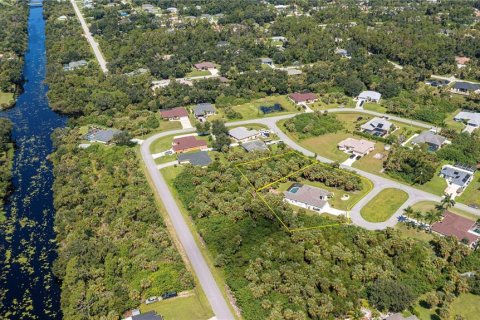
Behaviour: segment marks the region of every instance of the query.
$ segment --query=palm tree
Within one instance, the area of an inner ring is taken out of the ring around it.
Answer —
[[[433,209],[432,209],[428,211],[425,216],[426,221],[429,223],[430,227],[430,231],[431,231],[431,227],[433,223],[439,221],[441,217],[442,213]]]
[[[450,194],[445,193],[444,196],[444,197],[441,202],[442,205],[445,210],[447,210],[455,205],[456,202],[455,201],[452,197],[452,195]]]
[[[412,213],[412,217],[418,222],[422,222],[423,221],[425,217],[424,214],[419,210],[417,210]]]
[[[411,206],[407,206],[403,211],[404,215],[408,217],[411,217],[413,213],[413,210]]]

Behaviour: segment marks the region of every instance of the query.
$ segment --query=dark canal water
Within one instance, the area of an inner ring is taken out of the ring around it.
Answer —
[[[44,83],[46,68],[45,35],[45,23],[43,19],[43,8],[39,6],[32,6],[29,13],[28,30],[29,34],[28,49],[25,58],[24,76],[26,80],[23,93],[19,96],[15,108],[0,113],[0,117],[10,118],[14,125],[13,135],[16,145],[16,149],[13,176],[14,190],[6,204],[6,208],[8,221],[0,228],[0,244],[1,248],[0,265],[1,270],[0,289],[0,319],[60,319],[60,288],[51,271],[52,263],[56,256],[55,250],[54,215],[52,186],[53,180],[52,167],[46,157],[54,150],[49,136],[54,129],[65,125],[67,119],[51,111],[46,96],[48,88]]]

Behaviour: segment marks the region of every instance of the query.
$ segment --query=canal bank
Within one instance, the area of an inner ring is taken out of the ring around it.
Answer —
[[[18,98],[14,108],[0,113],[0,117],[5,117],[11,120],[14,126],[13,136],[16,146],[13,169],[13,191],[5,206],[7,220],[0,227],[0,248],[3,258],[0,262],[0,288],[4,291],[0,303],[0,314],[2,318],[13,319],[61,319],[60,304],[60,287],[52,272],[52,265],[56,255],[53,196],[52,187],[53,181],[52,166],[46,157],[54,150],[50,136],[55,129],[65,125],[67,118],[59,115],[50,110],[47,98],[48,87],[44,83],[46,73],[45,22],[43,18],[43,7],[35,1],[36,5],[30,6],[28,25],[28,46],[23,73],[25,78],[24,91]]]

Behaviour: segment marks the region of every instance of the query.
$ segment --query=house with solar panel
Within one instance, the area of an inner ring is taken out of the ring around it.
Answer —
[[[363,132],[368,133],[375,136],[383,137],[389,134],[394,128],[393,124],[386,119],[385,118],[375,117],[364,124],[360,127]]]
[[[472,180],[473,180],[475,169],[470,167],[457,164],[456,166],[448,165],[444,165],[441,170],[440,176],[446,179],[448,185],[445,191],[445,193],[455,196],[462,193]]]

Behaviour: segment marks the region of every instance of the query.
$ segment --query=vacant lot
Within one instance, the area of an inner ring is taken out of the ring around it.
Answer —
[[[271,96],[265,98],[259,99],[248,103],[235,106],[232,107],[235,111],[240,113],[242,116],[242,120],[252,119],[262,117],[271,116],[275,116],[287,113],[298,112],[296,106],[285,96]],[[278,103],[285,109],[281,112],[275,112],[267,114],[262,113],[259,108],[261,106],[271,106],[276,103]]]
[[[197,70],[195,69],[185,75],[186,78],[193,77],[207,76],[211,75],[210,71],[206,70]]]
[[[186,297],[178,297],[146,305],[141,305],[140,309],[142,313],[154,310],[165,319],[174,320],[203,320],[209,319],[214,316],[211,310],[207,300],[202,294],[197,294],[196,292],[191,295]]]
[[[400,189],[388,188],[383,190],[372,199],[367,205],[362,208],[361,213],[362,217],[366,220],[370,222],[383,222],[389,219],[401,206],[408,198],[408,194]]]

